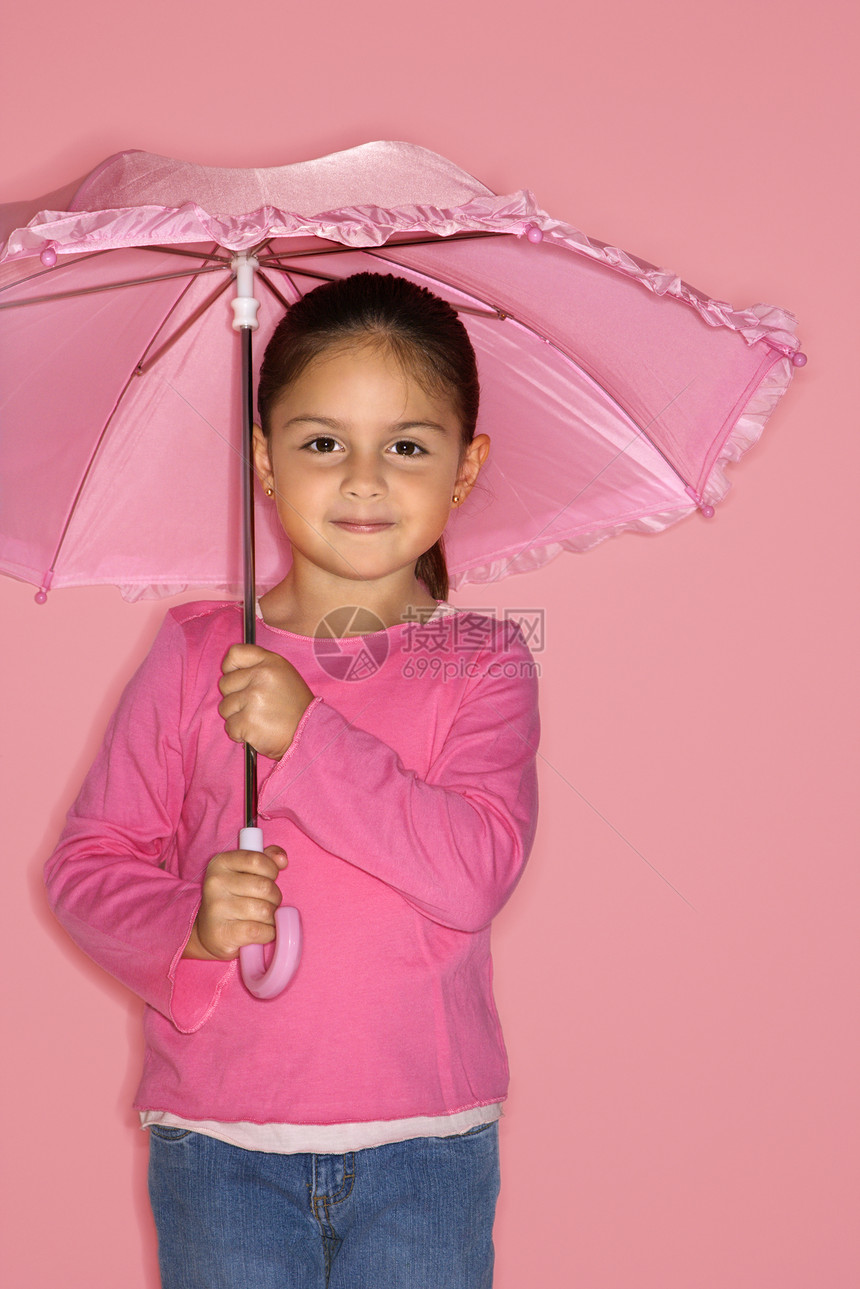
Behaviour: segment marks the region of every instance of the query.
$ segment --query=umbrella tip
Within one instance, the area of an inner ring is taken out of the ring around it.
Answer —
[[[40,605],[44,605],[47,601],[47,593],[44,589],[40,589],[34,596],[35,602]]]
[[[808,358],[806,354],[798,350],[791,355],[791,361],[794,367],[802,367],[807,364]]]
[[[538,244],[542,242],[543,238],[543,232],[539,227],[531,223],[526,230],[527,240],[532,244]]]
[[[45,267],[50,268],[56,265],[57,261],[57,252],[55,248],[55,243],[49,241],[44,246],[40,254],[40,260]]]
[[[693,500],[703,516],[709,519],[713,517],[715,512],[713,505],[706,503],[702,497],[690,484],[685,487],[686,494]]]

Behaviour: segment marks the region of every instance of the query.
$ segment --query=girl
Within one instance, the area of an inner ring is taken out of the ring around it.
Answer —
[[[450,607],[442,536],[449,514],[469,496],[490,448],[487,435],[475,435],[479,387],[474,352],[452,307],[402,278],[363,274],[318,288],[289,309],[267,348],[261,371],[254,465],[293,549],[288,576],[259,601],[258,646],[238,645],[240,605],[198,602],[173,609],[124,695],[46,871],[51,905],[78,943],[145,1000],[146,1057],[136,1105],[150,1134],[150,1185],[164,1289],[306,1287],[474,1289],[492,1282],[492,1225],[498,1186],[497,1123],[507,1086],[507,1062],[491,991],[490,922],[516,885],[535,833],[537,722],[535,667],[518,627]],[[305,948],[297,974],[280,998],[260,1003],[245,990],[235,962],[242,944],[271,941],[282,892],[302,911]],[[234,849],[241,802],[243,740],[260,755],[259,817],[269,842],[263,855]]]

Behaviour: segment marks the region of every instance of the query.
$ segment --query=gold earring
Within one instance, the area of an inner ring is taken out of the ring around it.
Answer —
[[[273,495],[273,489],[268,486],[265,488],[265,492],[268,497],[272,497]]]
[[[453,501],[455,504],[459,502],[459,495],[454,493],[453,497]]]

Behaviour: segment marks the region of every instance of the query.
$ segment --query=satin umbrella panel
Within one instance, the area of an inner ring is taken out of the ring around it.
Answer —
[[[657,532],[699,509],[709,515],[728,489],[725,468],[754,442],[803,357],[790,312],[764,304],[739,311],[698,291],[676,277],[547,215],[527,190],[499,196],[444,158],[408,143],[374,143],[294,166],[248,171],[201,167],[140,152],[118,153],[82,180],[44,198],[0,209],[0,570],[36,585],[41,600],[51,587],[114,583],[129,600],[199,588],[229,596],[244,590],[246,637],[253,639],[255,591],[276,584],[290,560],[272,504],[259,508],[254,571],[249,447],[254,369],[250,333],[259,327],[258,353],[290,303],[322,282],[360,271],[395,273],[430,288],[455,306],[476,348],[483,396],[478,429],[492,436],[492,452],[478,487],[452,516],[445,539],[453,587],[535,569],[563,550],[584,551],[620,531]],[[255,825],[253,766],[248,766],[246,827]],[[38,508],[28,489],[33,477],[41,480]]]

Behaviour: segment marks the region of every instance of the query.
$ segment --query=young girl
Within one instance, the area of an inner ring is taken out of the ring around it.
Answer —
[[[344,1289],[476,1289],[492,1282],[492,1226],[498,1187],[497,1123],[509,1078],[491,987],[490,922],[514,889],[535,830],[537,718],[535,669],[518,627],[448,606],[442,534],[451,511],[465,502],[489,453],[489,439],[476,433],[478,374],[468,335],[450,305],[403,279],[364,274],[318,288],[289,309],[267,348],[261,372],[254,464],[293,549],[291,571],[259,602],[258,646],[240,645],[241,608],[233,603],[194,603],[170,610],[150,654],[128,686],[46,871],[52,907],[82,948],[145,1000],[146,1057],[136,1103],[150,1135],[150,1185],[164,1289],[340,1286]],[[278,998],[261,1003],[244,988],[235,962],[241,945],[274,939],[274,914],[283,897],[301,910],[305,950],[295,978]],[[259,818],[268,843],[264,855],[234,849],[242,808],[242,742],[260,754]]]

